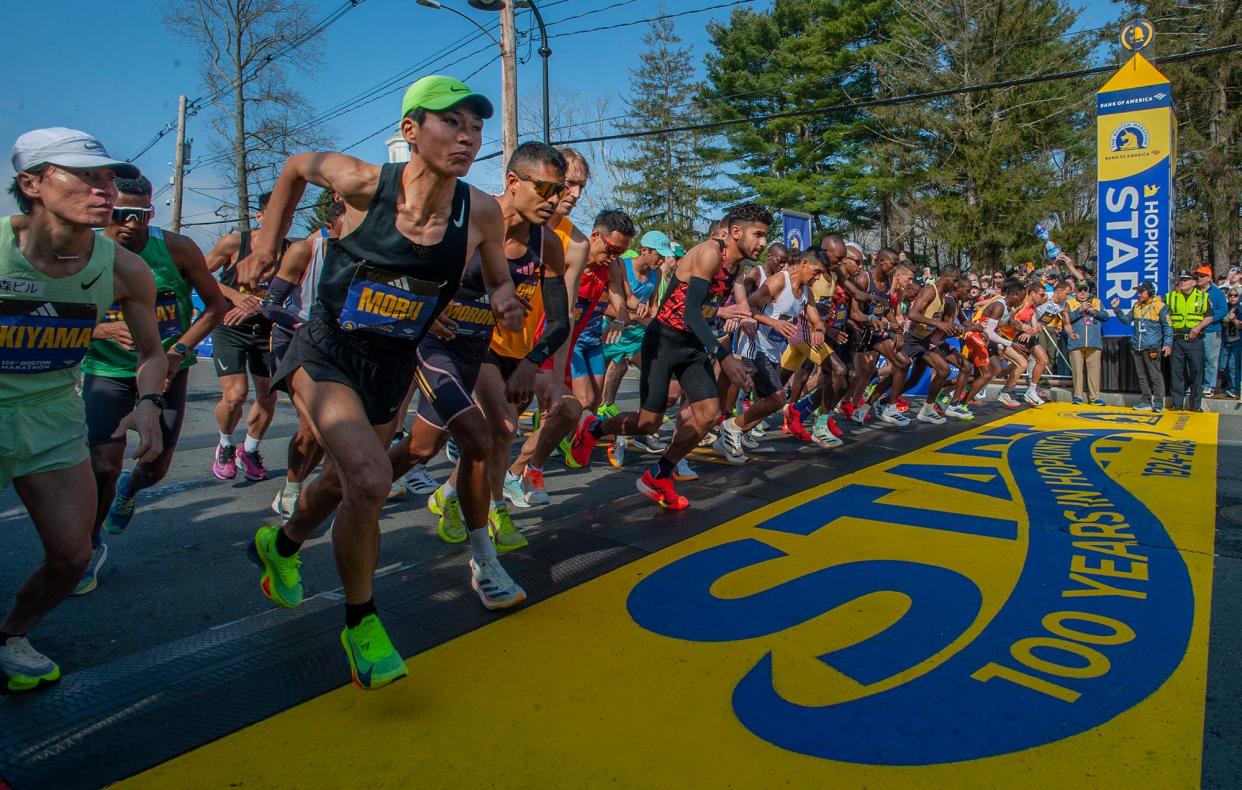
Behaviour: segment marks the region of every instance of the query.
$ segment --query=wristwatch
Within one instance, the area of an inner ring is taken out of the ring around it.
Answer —
[[[190,351],[190,348],[182,342],[176,342],[170,347],[170,351],[184,357],[188,355]]]
[[[155,404],[160,411],[163,411],[167,405],[165,398],[160,394],[154,393],[151,393],[140,396],[139,400],[139,404],[143,401],[150,401]]]

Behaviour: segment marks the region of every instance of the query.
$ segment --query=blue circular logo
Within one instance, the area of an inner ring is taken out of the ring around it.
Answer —
[[[1147,150],[1150,138],[1148,131],[1143,125],[1132,121],[1128,121],[1115,128],[1110,137],[1110,151],[1118,153]]]

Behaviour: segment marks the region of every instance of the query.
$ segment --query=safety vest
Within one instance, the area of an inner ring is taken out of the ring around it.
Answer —
[[[1195,288],[1190,295],[1183,295],[1178,289],[1167,295],[1165,301],[1169,308],[1170,323],[1174,331],[1185,330],[1190,330],[1204,320],[1210,307],[1210,302],[1208,294]]]

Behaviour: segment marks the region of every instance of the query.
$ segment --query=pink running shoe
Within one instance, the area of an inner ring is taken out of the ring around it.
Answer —
[[[253,452],[248,452],[243,449],[239,449],[236,453],[237,462],[241,467],[246,479],[253,481],[260,481],[267,480],[269,475],[263,464],[261,453],[257,450]]]
[[[235,448],[232,446],[222,445],[218,445],[212,468],[213,475],[222,480],[230,480],[235,478],[237,470],[235,459]]]

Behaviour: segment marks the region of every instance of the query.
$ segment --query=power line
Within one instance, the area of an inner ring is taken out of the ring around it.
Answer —
[[[592,28],[583,29],[554,34],[550,34],[549,38],[558,38],[616,29],[655,21],[674,18],[756,2],[758,0],[731,0],[727,2],[723,2],[715,5],[673,13],[669,13],[647,18]]]
[[[241,218],[233,218],[214,221],[210,221],[189,223],[184,223],[182,227],[190,227],[209,226],[225,224],[234,224],[240,222]],[[327,200],[319,203],[309,204],[301,206],[295,209],[293,213],[295,214],[329,205],[331,204],[331,200]]]
[[[999,89],[1092,76],[1117,70],[1116,63],[1104,66],[1087,68],[1073,71],[1013,79],[887,98],[866,100],[785,112],[762,114],[740,118],[663,128],[613,134],[558,141],[553,145],[567,145],[635,138],[665,134],[723,128],[736,125],[835,112],[844,110],[897,105]],[[1152,59],[1152,63],[1171,63],[1213,56],[1242,50],[1242,44],[1233,44],[1204,50],[1193,51]],[[481,161],[494,157],[496,153],[475,159]]]

